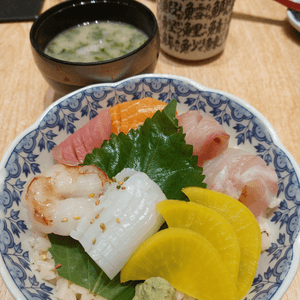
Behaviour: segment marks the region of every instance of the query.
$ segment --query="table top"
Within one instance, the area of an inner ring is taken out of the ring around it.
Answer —
[[[297,137],[300,130],[300,82],[298,78],[300,71],[299,49],[300,45],[300,33],[294,31],[288,22],[286,15],[286,8],[273,0],[236,0],[228,37],[225,49],[222,54],[214,58],[203,61],[193,62],[187,62],[175,59],[161,51],[155,73],[172,74],[188,77],[207,87],[228,92],[244,100],[261,112],[271,123],[277,132],[283,144],[300,165],[300,141]],[[51,103],[55,97],[34,63],[30,48],[29,33],[32,22],[18,22],[16,23],[0,23],[0,126],[2,134],[0,136],[0,158],[2,156],[15,137],[33,123]],[[300,299],[300,268],[295,278],[282,300]],[[13,300],[13,298],[0,277],[0,300]],[[152,0],[138,0],[147,5],[156,15],[156,2]],[[58,0],[44,0],[43,11],[62,1]]]

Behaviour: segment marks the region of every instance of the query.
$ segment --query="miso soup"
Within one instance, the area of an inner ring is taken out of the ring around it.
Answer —
[[[46,47],[45,52],[48,55],[61,60],[72,62],[80,62],[84,63],[105,61],[122,56],[133,51],[145,43],[148,38],[146,34],[130,25],[122,23],[112,22],[95,22],[74,27],[63,32],[55,37]]]

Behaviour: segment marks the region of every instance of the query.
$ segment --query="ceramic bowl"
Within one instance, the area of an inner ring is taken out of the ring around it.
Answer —
[[[54,90],[60,95],[64,95],[77,89],[91,84],[113,82],[132,76],[145,73],[152,73],[156,65],[159,53],[159,32],[156,19],[151,10],[141,3],[136,1],[128,0],[72,0],[70,1],[65,1],[49,9],[39,16],[32,26],[30,33],[31,46],[35,62],[40,71],[45,79]],[[56,59],[44,53],[45,48],[50,41],[61,32],[77,25],[97,21],[109,21],[125,23],[129,24],[142,31],[148,36],[148,40],[142,46],[130,53],[118,58],[106,61],[93,63],[78,63],[68,62]]]
[[[243,148],[263,158],[267,164],[276,170],[278,178],[280,204],[271,217],[272,233],[271,245],[261,256],[254,282],[245,299],[250,300],[266,299],[279,300],[288,288],[297,271],[299,263],[300,241],[299,235],[300,187],[299,181],[300,169],[295,161],[282,144],[270,123],[257,111],[244,101],[228,93],[207,88],[196,82],[186,78],[176,76],[156,74],[135,76],[116,83],[98,84],[86,87],[65,96],[50,106],[32,126],[19,135],[5,153],[0,165],[1,182],[0,201],[0,257],[1,275],[15,299],[41,299],[54,300],[54,287],[41,279],[37,273],[30,269],[30,248],[25,239],[29,234],[27,214],[20,202],[20,197],[26,181],[32,176],[38,174],[53,163],[51,149],[95,116],[103,108],[110,107],[120,102],[133,100],[148,96],[167,102],[176,97],[179,110],[198,110],[213,117],[223,125],[225,129],[231,136],[230,144]]]
[[[289,22],[293,28],[299,32],[300,32],[300,12],[292,9],[288,9],[287,12],[287,17]],[[292,2],[300,3],[300,0],[295,0]]]

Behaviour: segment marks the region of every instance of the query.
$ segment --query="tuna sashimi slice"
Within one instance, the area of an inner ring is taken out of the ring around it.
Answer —
[[[73,148],[75,152],[75,154],[79,163],[81,163],[83,162],[85,157],[88,152],[85,147],[84,144],[84,138],[81,131],[79,134],[74,135],[71,140],[72,142]],[[86,131],[88,131],[87,129]]]
[[[191,110],[177,117],[178,121],[178,125],[183,127],[183,131],[186,135],[185,139],[187,144],[193,145],[193,154],[198,156],[198,166],[203,166],[204,162],[217,156],[221,154],[228,147],[230,135],[226,133],[224,129],[216,120],[209,116],[202,116],[199,111],[191,111]]]
[[[257,156],[240,149],[228,148],[219,156],[204,163],[203,168],[203,172],[205,176],[204,182],[207,183],[207,188],[216,191],[226,194],[240,201],[250,209],[256,218],[262,215],[273,200],[275,199],[278,188],[277,179],[277,175],[274,169],[266,165],[263,159]]]
[[[86,154],[91,153],[94,148],[100,148],[104,140],[108,140],[110,136],[111,132],[111,118],[109,109],[102,109],[97,116],[75,132],[65,140],[58,145],[53,148],[52,153],[54,160],[58,163],[69,165],[77,165],[83,162]]]
[[[68,165],[78,165],[78,161],[73,144],[71,139],[67,139],[63,142],[63,146],[59,145],[55,146],[52,151],[52,153],[54,160],[58,163],[62,163]]]

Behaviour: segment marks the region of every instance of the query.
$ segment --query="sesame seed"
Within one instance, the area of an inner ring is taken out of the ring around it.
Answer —
[[[112,177],[112,179],[114,182],[118,182],[117,181],[115,177]]]
[[[98,213],[95,217],[95,219],[98,219],[99,218],[99,214]]]
[[[62,219],[61,222],[68,222],[68,218],[66,217]]]
[[[91,198],[95,196],[95,195],[96,194],[92,193],[88,196]]]
[[[93,218],[90,222],[90,224],[93,224],[95,220]]]
[[[120,188],[123,190],[125,190],[127,188],[124,186]]]
[[[120,189],[121,187],[121,185],[119,185],[115,188]]]
[[[46,254],[42,254],[42,259],[45,261],[47,257]]]
[[[92,243],[94,246],[96,242],[96,238],[93,238]]]
[[[97,200],[95,203],[95,205],[99,205],[100,204],[100,200]]]
[[[116,218],[116,222],[119,223],[122,221],[118,218]]]
[[[74,218],[73,216],[74,220],[78,220],[82,217],[78,216],[74,216]]]
[[[122,181],[118,181],[119,186],[120,185],[123,185],[123,182]]]
[[[124,182],[128,180],[129,178],[129,176],[128,176],[124,178]]]
[[[57,269],[61,268],[62,265],[61,264],[57,264],[55,267],[55,269]]]
[[[102,230],[103,233],[106,229],[106,227],[104,223],[102,223],[101,222],[100,227]]]

